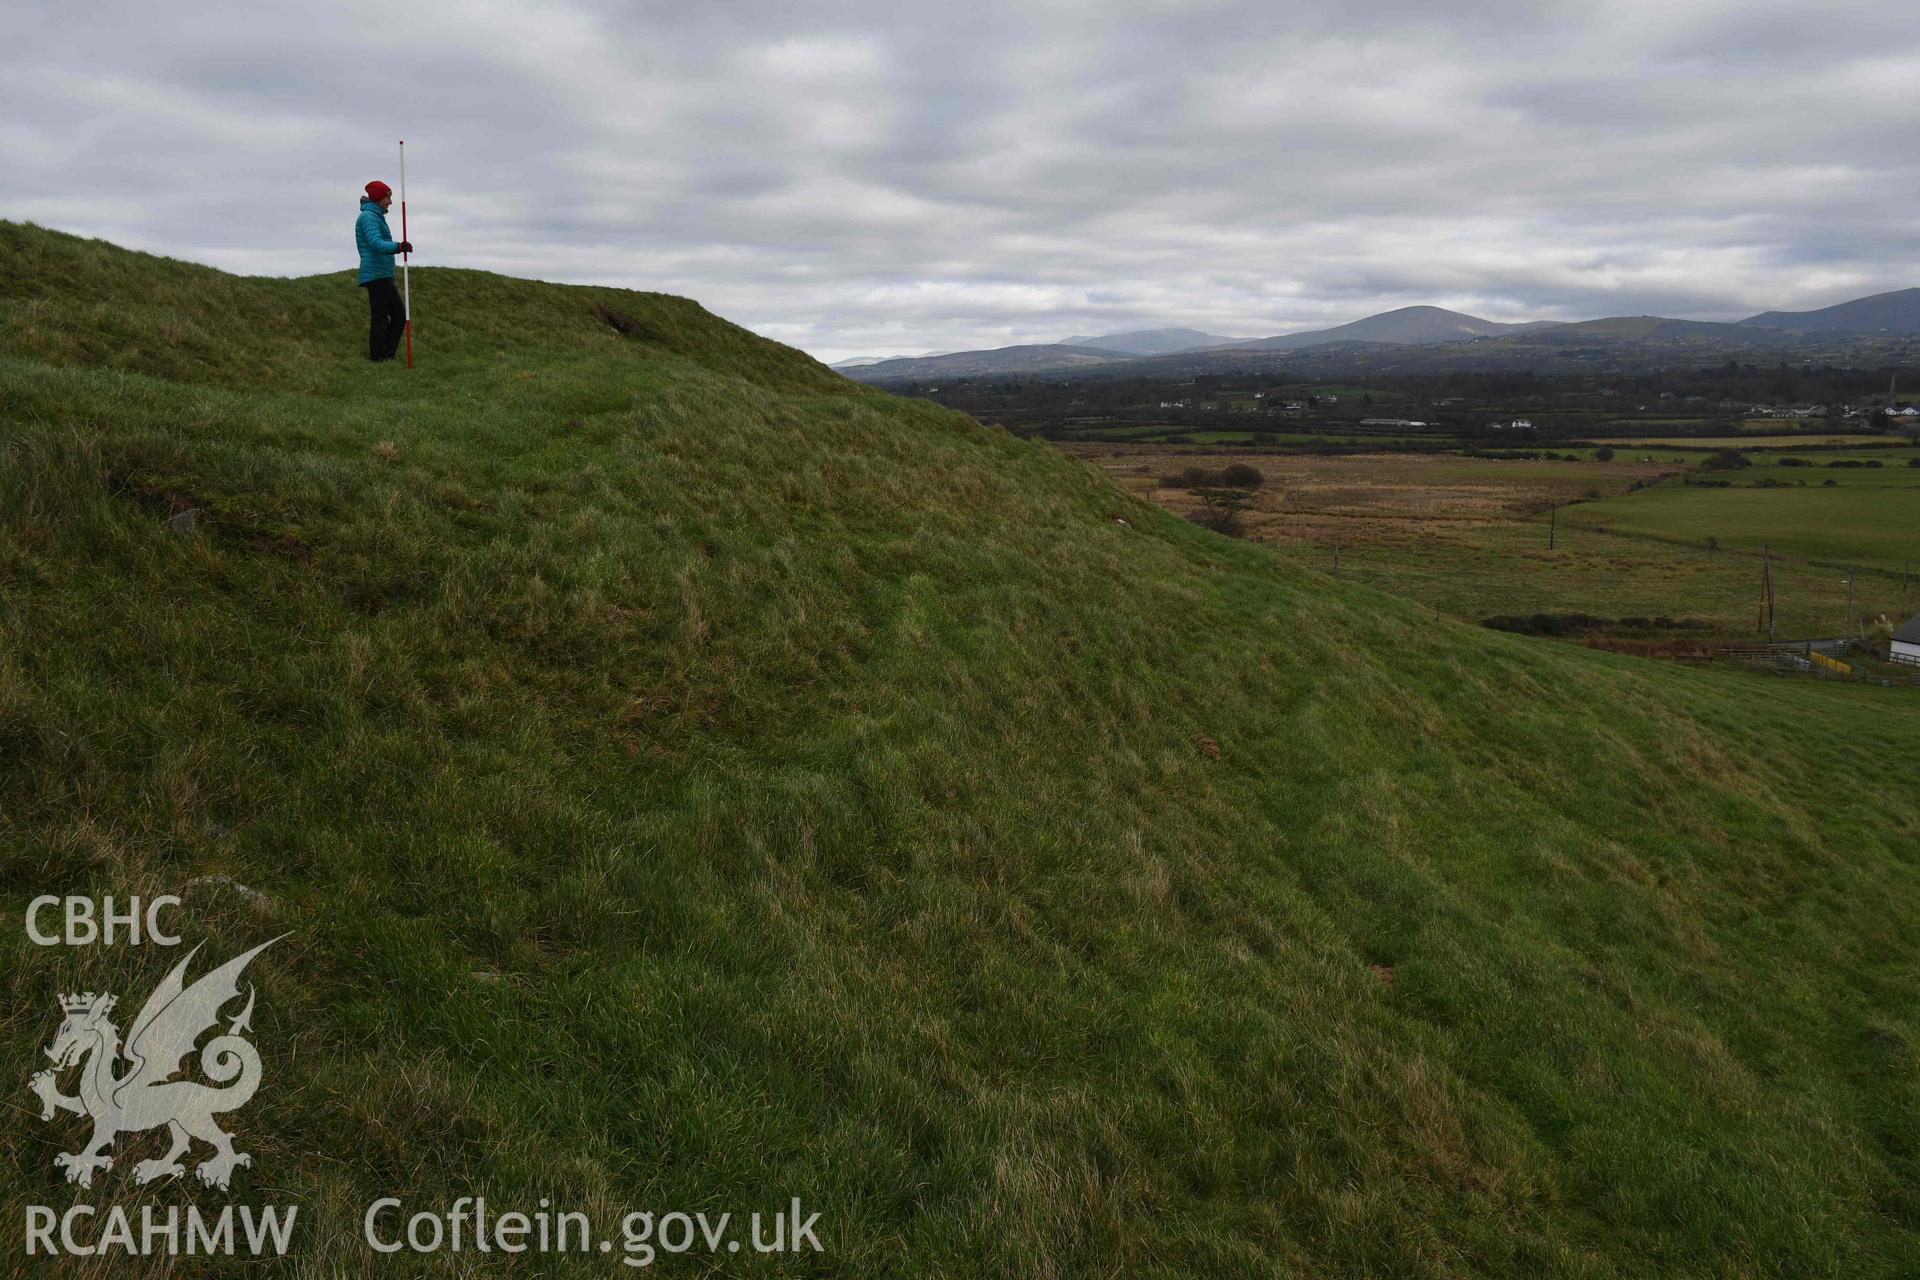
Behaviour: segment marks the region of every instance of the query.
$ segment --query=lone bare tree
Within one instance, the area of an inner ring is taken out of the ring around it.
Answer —
[[[1230,534],[1239,531],[1241,514],[1253,504],[1257,490],[1264,484],[1264,476],[1257,468],[1245,463],[1234,463],[1216,473],[1193,468],[1187,472],[1188,489],[1201,504],[1198,522],[1219,532]]]

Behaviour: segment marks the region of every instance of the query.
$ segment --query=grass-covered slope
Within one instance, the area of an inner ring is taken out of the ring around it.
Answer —
[[[72,989],[115,990],[131,1008],[178,957],[165,949],[34,948],[17,913],[38,892],[183,893],[183,932],[219,957],[293,930],[255,963],[266,1084],[232,1126],[255,1157],[235,1196],[301,1205],[298,1274],[609,1274],[606,1258],[376,1258],[358,1238],[361,1212],[379,1194],[435,1208],[479,1191],[496,1205],[751,1211],[805,1198],[827,1250],[788,1267],[844,1275],[1908,1276],[1920,1265],[1920,702],[1902,692],[1717,677],[1474,630],[1178,523],[1074,461],[942,410],[864,390],[675,298],[417,270],[417,370],[364,363],[364,302],[348,276],[244,280],[18,224],[0,224],[0,954],[0,1080],[21,1085],[0,1129],[0,1214],[15,1267],[22,1204],[71,1202],[52,1157],[78,1143],[80,1124],[41,1125],[24,1087]],[[198,1187],[132,1188],[130,1138],[95,1200],[224,1202]],[[746,1254],[715,1265],[765,1275],[777,1268]]]

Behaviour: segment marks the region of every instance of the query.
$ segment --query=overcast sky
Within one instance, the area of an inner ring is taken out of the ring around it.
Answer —
[[[420,261],[688,294],[726,317],[826,358],[976,347],[1169,324],[1249,337],[1337,323],[1396,306],[1428,302],[1503,320],[1654,313],[1711,319],[1822,305],[1920,280],[1920,21],[1912,1],[1789,3],[1766,0],[1479,1],[1456,14],[1423,0],[1038,3],[495,3],[38,3],[0,7],[0,214],[248,273],[305,275],[353,265],[351,221],[368,178],[397,182],[394,141],[408,139],[410,222]]]

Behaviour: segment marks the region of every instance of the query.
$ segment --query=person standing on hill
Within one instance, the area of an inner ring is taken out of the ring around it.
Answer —
[[[393,240],[384,214],[392,202],[391,187],[377,179],[367,184],[356,225],[356,239],[359,255],[358,285],[367,290],[370,312],[369,357],[376,362],[393,358],[405,328],[404,304],[394,282],[394,255],[413,252],[411,242]]]

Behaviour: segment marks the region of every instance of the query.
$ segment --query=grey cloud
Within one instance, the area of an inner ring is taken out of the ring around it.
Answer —
[[[408,137],[414,236],[426,261],[686,293],[735,320],[826,357],[1036,341],[1103,329],[1169,323],[1250,335],[1335,323],[1384,307],[1431,301],[1510,320],[1650,312],[1724,318],[1772,307],[1808,307],[1911,282],[1920,165],[1908,156],[1920,30],[1905,2],[1813,4],[1775,0],[1497,0],[1452,13],[1424,3],[1111,0],[1107,3],[742,3],[691,7],[585,0],[513,8],[424,0],[408,5],[247,6],[188,1],[88,6],[14,3],[0,19],[0,212],[240,270],[293,275],[347,267],[355,192],[370,176],[393,178],[394,139]]]

